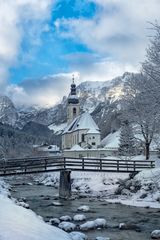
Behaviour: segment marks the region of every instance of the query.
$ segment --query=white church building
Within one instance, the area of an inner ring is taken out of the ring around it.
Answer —
[[[77,97],[76,90],[76,84],[74,83],[74,79],[73,77],[73,82],[71,85],[71,90],[68,98],[67,109],[67,126],[64,130],[63,134],[62,135],[62,149],[63,151],[68,150],[77,150],[82,151],[86,149],[93,149],[95,150],[100,145],[101,137],[100,130],[96,123],[95,122],[89,112],[85,112],[81,114],[80,113],[80,109],[79,98]]]

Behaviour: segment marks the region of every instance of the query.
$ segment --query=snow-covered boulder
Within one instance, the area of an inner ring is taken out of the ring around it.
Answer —
[[[84,212],[89,212],[90,211],[90,207],[86,205],[83,205],[81,206],[76,210]]]
[[[82,221],[86,220],[86,216],[82,214],[76,214],[73,218],[74,221]]]
[[[57,207],[62,206],[63,206],[63,204],[57,201],[53,202],[52,203],[53,206],[59,206]]]
[[[110,240],[110,238],[108,237],[96,237],[96,240]]]
[[[69,222],[62,221],[64,222],[62,222],[57,226],[60,228],[66,231],[74,231],[76,227],[77,226],[73,223]]]
[[[120,223],[119,225],[119,229],[122,230],[131,230],[140,231],[140,227],[135,224],[127,223]]]
[[[84,233],[78,232],[74,231],[76,232],[72,232],[68,235],[70,235],[72,240],[87,240],[88,239],[86,235]]]
[[[17,201],[16,204],[23,207],[27,209],[29,209],[29,204],[25,203],[26,202],[21,202]]]
[[[80,225],[80,230],[85,231],[92,229],[95,229],[96,228],[96,224],[95,221],[88,221],[85,223]]]
[[[151,237],[153,239],[160,239],[160,230],[154,230],[153,232],[152,230]]]
[[[103,218],[96,218],[98,219],[94,220],[96,227],[106,227],[107,223],[105,219]]]
[[[73,219],[68,215],[64,215],[66,216],[62,216],[58,219],[60,219],[60,221],[71,221]]]
[[[52,225],[56,225],[60,224],[60,220],[57,218],[51,218],[49,221],[50,224]]]

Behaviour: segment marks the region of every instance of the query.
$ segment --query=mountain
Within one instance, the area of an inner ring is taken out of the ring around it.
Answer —
[[[0,122],[3,123],[8,124],[13,126],[15,125],[17,120],[18,120],[18,113],[12,101],[6,96],[0,96]]]
[[[88,110],[92,115],[98,125],[101,129],[102,137],[104,137],[111,132],[115,132],[118,128],[119,130],[120,122],[119,118],[121,106],[120,101],[123,97],[124,93],[123,88],[126,81],[131,78],[131,73],[124,73],[123,76],[118,77],[111,80],[103,82],[99,81],[82,82],[77,88],[77,93],[80,100],[80,104],[81,112]],[[25,129],[24,126],[30,122],[44,125],[53,127],[49,128],[53,130],[58,128],[57,134],[61,132],[60,126],[64,126],[67,119],[66,107],[67,105],[67,97],[63,97],[62,102],[50,108],[39,108],[31,106],[30,108],[24,107],[20,109],[16,109],[13,104],[11,100],[7,97],[3,96],[4,97],[0,97],[0,121],[3,123],[8,124],[21,129]],[[35,128],[34,124],[30,124],[30,129]]]

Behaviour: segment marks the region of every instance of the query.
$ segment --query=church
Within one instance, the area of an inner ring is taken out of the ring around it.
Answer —
[[[81,114],[80,113],[80,108],[79,99],[76,92],[76,85],[73,77],[73,83],[72,81],[70,93],[68,98],[67,107],[67,126],[64,130],[63,134],[62,135],[62,150],[65,150],[74,148],[74,146],[78,146],[81,149],[97,149],[97,148],[100,144],[101,139],[100,130],[99,128],[88,111],[85,112]]]

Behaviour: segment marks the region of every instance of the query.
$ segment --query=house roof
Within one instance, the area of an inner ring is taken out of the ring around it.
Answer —
[[[73,120],[66,128],[63,133],[68,133],[78,130],[84,129],[88,130],[87,133],[92,134],[99,134],[100,132],[100,130],[96,123],[94,121],[91,115],[87,112],[86,112],[82,114]]]
[[[76,151],[83,150],[83,148],[77,144],[75,145],[70,149]]]

